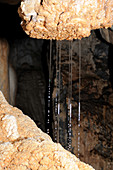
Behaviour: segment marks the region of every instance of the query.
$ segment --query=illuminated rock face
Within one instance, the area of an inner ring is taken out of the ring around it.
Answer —
[[[33,169],[33,170],[37,169],[44,170],[48,169],[55,170],[59,169],[59,170],[63,169],[68,170],[81,170],[85,169],[89,170],[93,169],[92,167],[82,162],[72,154],[64,149],[61,145],[53,142],[49,136],[41,131],[29,117],[25,115],[18,109],[8,104],[3,96],[2,92],[0,92],[0,170],[4,169],[19,170]]]
[[[20,16],[22,20],[21,24],[25,32],[31,37],[41,39],[54,39],[61,40],[65,39],[69,40],[74,39],[80,39],[83,37],[87,37],[90,35],[90,31],[93,29],[106,28],[111,27],[113,24],[113,10],[112,12],[113,4],[113,0],[102,0],[104,1],[98,0],[88,0],[90,1],[84,0],[79,1],[77,0],[47,0],[39,1],[41,0],[36,0],[28,1],[30,0],[26,0],[22,2],[21,1],[21,5],[18,11]]]
[[[16,89],[17,85],[16,74],[14,69],[9,61],[8,57],[9,55],[10,48],[7,40],[2,38],[0,38],[0,89],[4,95],[7,101],[14,106],[15,104]]]

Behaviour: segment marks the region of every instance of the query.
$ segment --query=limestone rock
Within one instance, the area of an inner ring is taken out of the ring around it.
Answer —
[[[106,28],[111,27],[113,24],[113,0],[88,0],[90,1],[84,0],[79,1],[77,0],[42,0],[44,1],[38,0],[25,0],[21,2],[21,5],[18,11],[20,16],[22,20],[21,24],[25,32],[31,37],[41,39],[54,39],[61,40],[65,39],[69,40],[74,39],[80,39],[83,37],[87,37],[90,35],[90,31],[93,29]]]
[[[25,115],[18,109],[8,104],[3,96],[2,92],[0,92],[0,170],[4,169],[13,170],[22,170],[31,169],[36,170],[34,169],[44,170],[48,169],[53,170],[58,169],[60,170],[65,169],[81,170],[85,169],[89,170],[94,168],[82,162],[72,154],[64,149],[61,145],[53,142],[49,136],[41,131],[29,117]]]
[[[9,47],[7,40],[1,38],[0,41],[0,89],[3,93],[6,99],[9,101],[9,89],[8,74],[8,61]]]

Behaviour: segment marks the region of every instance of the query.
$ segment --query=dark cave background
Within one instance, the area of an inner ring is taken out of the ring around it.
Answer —
[[[113,169],[113,45],[107,42],[102,38],[99,30],[92,31],[91,37],[85,38],[81,40],[82,49],[82,53],[81,90],[81,128],[80,130],[81,138],[80,147],[81,145],[80,155],[80,159],[85,162],[91,164],[95,169],[100,170],[106,170]],[[49,40],[38,40],[30,38],[25,34],[20,25],[21,20],[18,15],[17,11],[20,4],[16,5],[12,5],[4,4],[0,3],[0,38],[4,38],[8,41],[10,48],[9,57],[9,61],[13,66],[15,70],[17,77],[17,88],[16,101],[15,106],[22,110],[24,114],[30,116],[42,130],[46,132],[47,124],[47,104],[48,90],[49,68]],[[67,85],[68,67],[67,63],[68,61],[68,41],[62,41],[62,72],[61,76],[62,80],[61,84],[62,88],[61,92],[62,100],[61,104],[60,125],[60,142],[67,150],[67,117],[66,117],[68,93],[68,83]],[[78,114],[78,60],[79,62],[78,40],[73,40],[73,96],[72,103],[73,107],[72,120],[72,145],[71,152],[77,155],[77,142],[78,138],[77,134],[78,128],[77,124]],[[53,50],[52,54],[53,58],[52,69],[52,75],[51,94],[53,99],[53,103],[51,100],[51,113],[50,134],[54,141],[54,106],[56,85],[55,84],[55,40],[53,43]]]

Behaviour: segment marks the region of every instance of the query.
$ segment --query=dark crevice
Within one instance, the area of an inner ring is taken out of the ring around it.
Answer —
[[[40,3],[42,6],[43,4],[43,0],[41,0]]]

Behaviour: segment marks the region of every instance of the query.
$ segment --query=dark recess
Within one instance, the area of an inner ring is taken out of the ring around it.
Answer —
[[[20,24],[21,22],[21,18],[19,16],[18,12],[18,8],[20,5],[21,4],[16,5],[12,5],[4,4],[0,3],[0,37],[2,38],[6,38],[8,40],[18,39],[23,38],[27,36],[25,32],[23,30]]]

